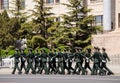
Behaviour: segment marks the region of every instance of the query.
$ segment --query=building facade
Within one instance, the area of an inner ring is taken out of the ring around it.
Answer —
[[[87,9],[92,9],[90,13],[88,14],[90,15],[92,14],[93,15],[95,20],[94,24],[97,26],[103,26],[104,28],[104,30],[109,30],[107,31],[114,30],[115,30],[119,28],[120,26],[120,0],[82,0],[84,1],[84,5],[85,5],[89,8]],[[68,0],[44,0],[45,4],[45,6],[49,6],[53,7],[51,11],[51,12],[55,13],[56,18],[57,16],[56,20],[58,21],[60,20],[60,16],[63,14],[64,14],[68,11],[70,11],[65,6],[60,3],[68,3]],[[13,5],[11,3],[15,0],[0,0],[0,11],[1,13],[4,9],[8,10],[12,9],[10,8],[13,7]],[[31,12],[30,10],[34,9],[35,3],[34,4],[33,0],[23,0],[24,10],[25,11],[26,11],[28,15],[32,13]]]

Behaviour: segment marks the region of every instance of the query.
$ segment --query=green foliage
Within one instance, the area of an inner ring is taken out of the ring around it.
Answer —
[[[46,39],[48,38],[48,35],[47,30],[52,24],[52,20],[53,20],[51,16],[52,15],[54,14],[52,13],[50,13],[50,11],[51,7],[48,7],[44,6],[44,0],[35,0],[33,1],[37,3],[35,6],[34,10],[32,10],[33,14],[31,15],[33,15],[35,19],[33,19],[33,22],[37,24],[35,25],[33,30],[37,33],[35,34],[39,34]]]
[[[100,30],[100,28],[92,26],[92,24],[93,20],[94,22],[93,17],[92,15],[87,15],[88,12],[90,12],[90,9],[87,9],[87,7],[85,7],[85,5],[81,2],[85,0],[69,0],[69,3],[67,4],[62,4],[68,7],[69,11],[67,14],[65,14],[62,16],[64,20],[62,23],[62,28],[62,32],[60,32],[61,30],[58,30],[61,35],[63,35],[59,37],[60,42],[58,43],[61,43],[65,45],[68,45],[66,44],[70,43],[70,46],[73,47],[79,47],[77,46],[84,48],[84,49],[89,46],[91,45],[91,39],[93,38],[90,36]]]
[[[31,41],[32,43],[32,48],[43,47],[45,46],[46,42],[44,38],[45,37],[43,37],[39,35],[35,36],[33,36]]]

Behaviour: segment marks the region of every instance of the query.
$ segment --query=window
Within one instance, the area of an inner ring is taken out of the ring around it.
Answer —
[[[102,2],[104,0],[89,0],[92,2]]]
[[[9,9],[9,0],[1,0],[1,9]]]
[[[103,15],[97,15],[99,16],[95,16],[95,25],[98,26],[102,26],[103,24]]]
[[[25,0],[22,0],[21,3],[21,9],[25,9]]]
[[[119,16],[118,19],[119,19],[118,22],[119,29],[120,27],[120,12],[118,16]]]
[[[51,4],[60,3],[60,0],[46,0],[46,4]]]
[[[60,3],[60,0],[55,0],[55,3]]]
[[[56,17],[58,18],[55,18],[55,22],[60,22],[60,17]]]
[[[46,3],[49,4],[53,4],[54,2],[54,0],[46,0]]]

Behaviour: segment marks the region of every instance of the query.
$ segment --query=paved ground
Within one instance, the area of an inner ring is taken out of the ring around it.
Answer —
[[[99,76],[84,75],[42,75],[38,74],[34,75],[30,74],[26,75],[27,74],[17,75],[19,74],[12,75],[11,73],[13,69],[7,68],[0,68],[0,83],[95,83],[93,82],[98,83],[120,83],[120,65],[108,65],[108,67],[116,74],[113,76],[101,76],[97,75]]]
[[[115,76],[119,76],[118,75],[120,76],[120,64],[114,65],[116,64],[111,65],[110,64],[106,65],[115,73]],[[13,69],[9,68],[1,68],[0,66],[0,74],[11,74],[11,73]]]
[[[0,83],[120,83],[120,76],[94,76],[86,75],[88,76],[80,75],[82,76],[78,75],[38,75],[40,74],[34,75],[30,74],[28,75],[22,74],[24,75],[11,75],[3,74],[5,75],[0,75]]]

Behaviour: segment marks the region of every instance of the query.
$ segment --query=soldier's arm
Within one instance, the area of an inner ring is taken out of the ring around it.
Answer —
[[[107,60],[110,61],[110,59],[107,54],[108,53],[105,53],[106,55]]]

